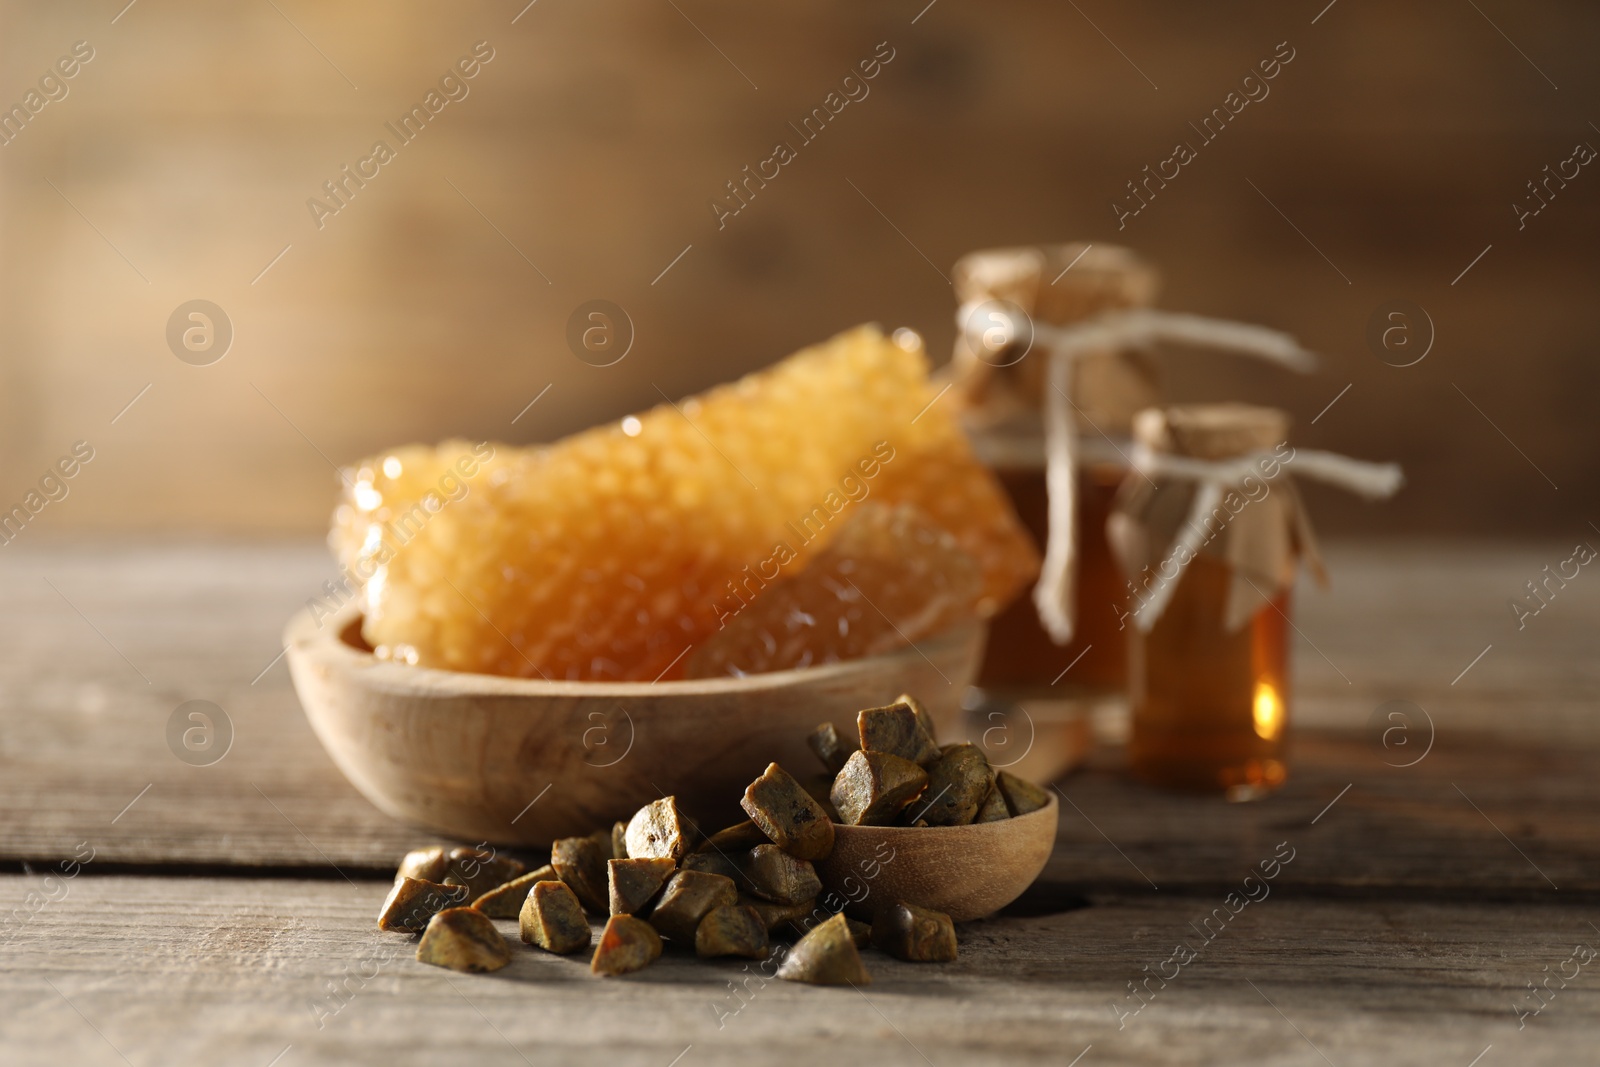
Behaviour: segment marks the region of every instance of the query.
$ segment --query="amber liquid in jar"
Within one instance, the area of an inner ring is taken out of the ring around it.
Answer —
[[[1161,617],[1147,634],[1128,626],[1131,727],[1129,756],[1132,772],[1143,781],[1165,788],[1223,793],[1231,800],[1253,800],[1274,791],[1286,778],[1285,740],[1288,711],[1288,632],[1289,592],[1286,588],[1235,632],[1226,631],[1223,616],[1233,569],[1217,557],[1201,553],[1189,563]]]
[[[1074,637],[1067,646],[1057,645],[1042,627],[1030,592],[1019,596],[991,622],[986,653],[977,684],[982,688],[1009,693],[1018,698],[1049,695],[1064,697],[1085,689],[1120,690],[1126,685],[1126,637],[1119,629],[1119,612],[1127,594],[1106,536],[1106,525],[1123,472],[1113,467],[1092,464],[1078,469],[1075,520],[1078,557],[1074,601]],[[1046,479],[1043,467],[999,467],[994,469],[1024,524],[1041,547],[1047,543],[1049,524]]]

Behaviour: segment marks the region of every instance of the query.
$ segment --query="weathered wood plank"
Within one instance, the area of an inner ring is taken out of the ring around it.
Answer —
[[[0,411],[11,503],[70,443],[88,434],[101,452],[87,478],[28,535],[77,527],[313,530],[330,508],[332,481],[323,461],[250,384],[336,461],[405,441],[468,432],[541,439],[617,417],[638,406],[735,376],[857,320],[918,327],[948,353],[955,311],[944,273],[962,252],[1003,243],[1076,238],[1132,244],[1163,268],[1165,307],[1248,318],[1291,331],[1327,358],[1321,376],[1268,375],[1244,361],[1171,358],[1175,396],[1258,397],[1293,409],[1302,442],[1405,461],[1412,484],[1380,513],[1335,498],[1313,512],[1348,529],[1577,528],[1600,479],[1591,433],[1595,324],[1576,298],[1600,281],[1590,244],[1600,207],[1580,183],[1521,229],[1509,203],[1593,131],[1551,102],[1595,97],[1595,9],[1577,0],[1537,4],[1514,26],[1480,3],[1561,93],[1479,18],[1438,17],[1400,5],[1337,6],[1316,24],[1259,2],[1202,6],[1167,0],[1096,18],[1115,50],[1067,4],[955,5],[912,2],[770,6],[703,0],[679,13],[664,3],[540,5],[511,25],[524,3],[282,5],[316,51],[264,3],[131,12],[111,30],[102,3],[63,0],[0,9],[9,107],[69,43],[87,36],[100,55],[3,155]],[[413,145],[319,228],[306,205],[480,39],[498,55]],[[1383,295],[1411,292],[1440,325],[1441,349],[1405,375],[1380,364],[1359,337]],[[200,376],[166,356],[161,324],[202,283],[236,323],[239,349]],[[561,340],[574,308],[599,294],[622,303],[648,340],[608,375],[576,361]],[[1193,130],[1281,40],[1299,55],[1212,147]],[[791,131],[883,40],[897,55],[813,144]],[[708,207],[783,139],[800,156],[723,225]],[[1130,182],[1146,182],[1182,139],[1202,155],[1132,219]],[[1562,489],[1556,493],[1453,388],[1453,381]],[[1356,284],[1349,286],[1247,182],[1246,176]],[[171,197],[173,168],[207,165]],[[112,428],[107,421],[150,382],[155,388]],[[513,426],[518,410],[551,382],[551,396]],[[1496,246],[1456,287],[1449,284],[1490,241]],[[657,286],[650,283],[692,241],[694,248]],[[1354,387],[1324,418],[1312,421],[1347,382]],[[294,249],[251,284],[287,243]]]
[[[1600,692],[1600,664],[1592,654],[1600,591],[1576,583],[1517,634],[1505,599],[1543,564],[1540,550],[1420,547],[1348,547],[1330,552],[1334,591],[1301,595],[1297,621],[1311,643],[1296,649],[1299,721],[1344,728],[1344,734],[1300,733],[1291,784],[1265,803],[1240,807],[1149,792],[1121,780],[1111,751],[1063,786],[1082,814],[1065,805],[1053,876],[1087,888],[1149,890],[1140,869],[1159,885],[1216,885],[1228,878],[1263,842],[1294,839],[1347,784],[1352,787],[1314,828],[1341,845],[1292,872],[1289,885],[1444,890],[1549,891],[1535,863],[1564,891],[1600,889],[1600,793],[1581,754],[1594,740],[1588,717]],[[0,859],[58,857],[89,840],[105,862],[325,867],[381,873],[424,834],[386,819],[350,788],[323,754],[299,710],[281,662],[270,669],[280,625],[332,570],[319,546],[289,546],[7,552],[0,562],[0,592],[9,608],[0,624]],[[237,731],[231,752],[213,767],[188,767],[167,750],[164,725],[175,706],[188,699],[211,699],[226,709]],[[1360,731],[1379,703],[1398,696],[1415,700],[1432,714],[1438,741],[1412,769],[1390,767],[1423,752],[1425,737],[1386,750]],[[1491,641],[1496,646],[1455,685],[1450,682]],[[1492,728],[1503,736],[1486,747],[1474,738]]]
[[[462,976],[415,963],[412,939],[373,929],[384,887],[330,882],[95,877],[92,865],[21,922],[13,918],[0,936],[0,1039],[8,1063],[108,1063],[153,1064],[214,1062],[267,1064],[289,1046],[281,1067],[321,1063],[558,1062],[632,1065],[863,1062],[890,1064],[1066,1064],[1092,1044],[1081,1064],[1467,1064],[1492,1044],[1486,1063],[1588,1063],[1600,1031],[1600,976],[1569,961],[1575,945],[1600,946],[1585,910],[1554,904],[1349,903],[1264,897],[1204,939],[1192,928],[1224,900],[1162,893],[1143,900],[1104,900],[1060,914],[1004,918],[963,926],[961,960],[949,965],[912,965],[868,953],[873,984],[862,989],[824,989],[750,980],[741,1011],[728,985],[746,979],[741,964],[701,962],[673,953],[633,979],[594,980],[581,959],[561,959],[516,944],[513,965],[496,975]],[[1520,1029],[1515,1006],[1532,1007],[1525,984],[1557,971],[1579,974]],[[0,876],[0,899],[18,907],[43,880]],[[1176,977],[1150,983],[1143,1008],[1127,991],[1148,965]],[[1185,967],[1165,964],[1180,941],[1198,953]],[[347,990],[330,1000],[329,983]]]
[[[1499,743],[1438,742],[1425,761],[1401,770],[1384,764],[1391,755],[1362,735],[1315,733],[1298,739],[1295,778],[1275,797],[1250,805],[1154,793],[1125,780],[1116,765],[1121,753],[1104,750],[1090,768],[1058,784],[1065,797],[1058,843],[1046,875],[1084,888],[1149,893],[1152,887],[1217,886],[1236,881],[1261,850],[1284,840],[1302,849],[1302,860],[1283,876],[1285,886],[1357,893],[1379,890],[1477,897],[1484,893],[1600,893],[1600,797],[1592,786],[1592,755]]]
[[[336,571],[325,549],[304,543],[280,546],[116,549],[105,551],[8,551],[0,566],[0,593],[9,609],[0,623],[0,835],[7,856],[64,856],[81,839],[103,844],[102,856],[133,862],[300,864],[325,863],[322,853],[341,866],[386,863],[417,834],[384,817],[350,787],[322,751],[293,696],[278,638],[284,622]],[[167,747],[167,721],[179,704],[197,698],[221,706],[235,729],[232,746],[220,763],[191,767]]]

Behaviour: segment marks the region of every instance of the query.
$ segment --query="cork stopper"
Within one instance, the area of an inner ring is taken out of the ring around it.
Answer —
[[[1108,244],[1070,243],[984,250],[967,254],[956,263],[952,275],[955,292],[962,305],[994,300],[1011,302],[1038,323],[1062,327],[1108,311],[1150,306],[1156,295],[1159,279],[1155,269],[1128,249]],[[1023,355],[1018,348],[995,354],[976,351],[965,336],[958,335],[951,369],[969,408],[969,426],[981,433],[1012,423],[1021,423],[1023,435],[1042,436],[1041,407],[1051,395],[1046,382],[1049,360],[1043,351]],[[1075,360],[1073,397],[1080,434],[1127,434],[1133,413],[1161,401],[1156,366],[1143,353],[1115,350],[1086,355]],[[1034,447],[1037,461],[1042,462],[1042,449]]]
[[[1271,450],[1288,439],[1291,419],[1282,409],[1233,403],[1182,405],[1144,409],[1133,418],[1133,435],[1136,442],[1158,452],[1207,460],[1220,460],[1259,451]]]
[[[1111,245],[1064,244],[993,249],[969,253],[956,263],[952,276],[957,299],[963,303],[993,299],[1011,301],[1039,321],[1057,325],[1069,324],[1106,310],[1149,306],[1154,300],[1160,281],[1156,270],[1128,249]]]

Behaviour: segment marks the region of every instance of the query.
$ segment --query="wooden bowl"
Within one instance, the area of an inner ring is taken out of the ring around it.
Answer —
[[[857,710],[888,703],[904,691],[920,697],[944,732],[954,730],[961,696],[981,661],[987,628],[977,621],[893,653],[853,661],[738,678],[619,683],[550,681],[436,670],[378,660],[360,638],[360,608],[353,603],[318,625],[308,610],[297,615],[284,631],[288,662],[297,692],[318,738],[346,777],[375,805],[390,815],[470,841],[536,845],[609,827],[652,800],[672,793],[708,833],[744,818],[737,805],[745,787],[774,760],[799,777],[822,771],[804,738],[822,722],[832,722],[846,737],[854,735]]]
[[[852,917],[870,922],[878,908],[899,900],[943,912],[959,923],[991,915],[1020,896],[1043,870],[1055,844],[1059,807],[1056,797],[1051,794],[1047,806],[1026,815],[997,822],[945,827],[883,827],[835,825],[835,845],[829,856],[814,863],[825,887],[849,901],[844,910]]]

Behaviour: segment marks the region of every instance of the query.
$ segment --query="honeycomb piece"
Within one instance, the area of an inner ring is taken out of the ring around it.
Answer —
[[[917,505],[977,561],[984,583],[977,610],[989,615],[1033,579],[1038,553],[993,476],[974,459],[950,408],[929,385],[925,355],[917,342],[895,343],[871,325],[851,330],[740,381],[545,446],[522,448],[449,442],[435,449],[411,445],[355,466],[329,540],[363,590],[364,636],[381,657],[432,667],[530,677],[618,680],[681,676],[684,652],[707,638],[780,575],[796,573],[832,540],[862,500]]]
[[[827,547],[793,577],[780,579],[691,654],[686,672],[689,677],[748,674],[835,662],[889,651],[938,632],[957,621],[981,615],[982,576],[973,560],[952,535],[935,525],[913,505],[887,506],[869,501],[859,506]]]
[[[954,417],[942,411],[937,402],[917,421],[918,441],[907,446],[909,462],[884,468],[879,500],[885,503],[912,503],[941,528],[951,533],[959,546],[975,560],[983,577],[983,589],[976,613],[987,619],[1006,606],[1019,590],[1033,581],[1039,570],[1038,549],[1017,516],[999,481],[974,458],[967,437]]]
[[[352,567],[357,579],[364,581],[381,558],[400,551],[441,511],[482,484],[495,462],[496,446],[452,439],[435,446],[411,444],[368,459],[343,472],[348,476],[344,501],[336,509],[328,542],[340,562]]]

